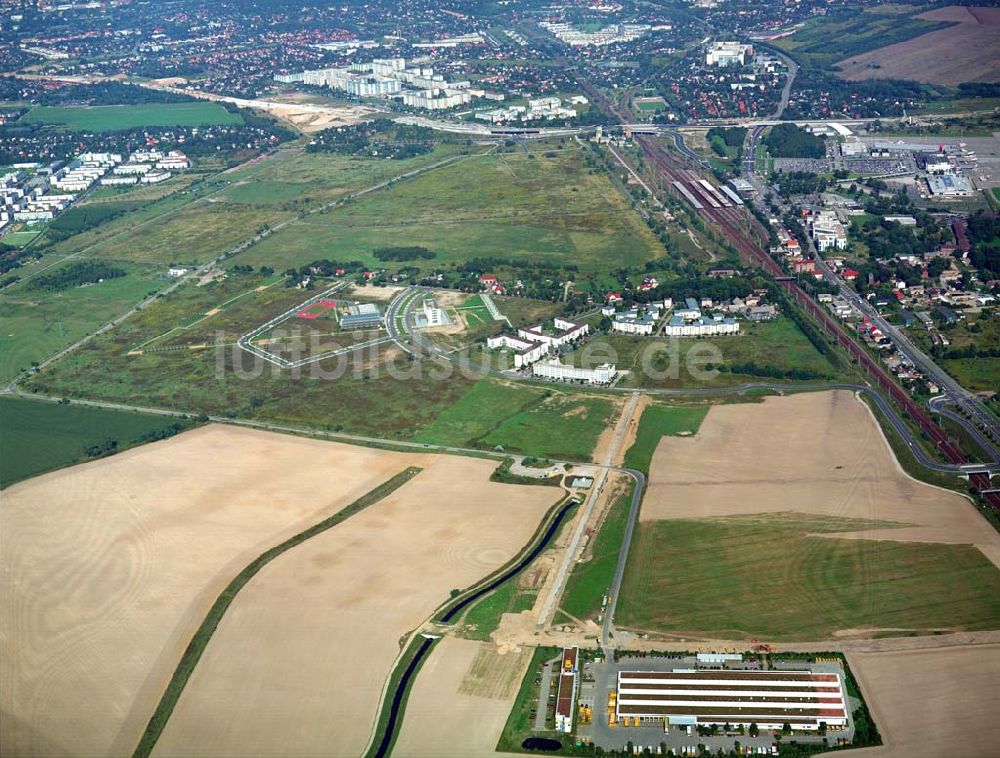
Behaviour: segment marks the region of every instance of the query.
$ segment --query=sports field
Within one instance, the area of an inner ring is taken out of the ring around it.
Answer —
[[[472,585],[513,557],[530,539],[543,515],[561,494],[550,488],[499,484],[488,481],[495,462],[445,456],[407,456],[425,469],[389,496],[332,529],[313,538],[269,564],[241,591],[218,627],[153,753],[157,756],[203,755],[359,755],[369,735],[383,684],[400,649],[398,642],[448,599],[450,589]],[[497,508],[503,508],[504,519],[496,518]]]
[[[394,754],[400,756],[433,756],[437,758],[484,758],[510,755],[494,751],[532,656],[533,648],[524,648],[499,655],[491,645],[448,637],[439,644],[422,668],[412,690]]]
[[[1000,628],[1000,536],[963,497],[910,479],[897,464],[867,408],[846,391],[764,398],[763,403],[713,406],[693,438],[663,437],[653,458],[648,488],[623,587],[617,621],[623,625],[726,638],[810,639],[917,633],[933,630]]]
[[[997,687],[1000,680],[1000,645],[990,644],[953,648],[848,654],[849,664],[864,694],[884,742],[882,746],[866,749],[863,754],[878,758],[938,758],[942,756],[959,756],[973,758],[995,755],[1000,738],[1000,723],[996,718]]]
[[[424,268],[485,256],[579,264],[582,271],[606,270],[608,266],[636,265],[665,254],[662,247],[603,174],[589,172],[577,147],[544,153],[491,154],[473,157],[402,182],[324,215],[294,222],[240,257],[252,265],[267,265],[278,270],[314,261],[317,249],[337,250],[339,256],[376,265],[373,248],[397,245],[420,245],[437,253],[437,259],[414,263]]]
[[[182,103],[86,106],[35,106],[19,122],[31,124],[50,124],[74,131],[88,131],[107,132],[149,127],[230,125],[244,123],[239,113],[232,113],[217,103],[205,102],[184,102]]]
[[[22,247],[37,237],[40,231],[35,230],[27,230],[25,231],[11,232],[0,238],[0,243],[13,247]]]
[[[235,428],[208,426],[99,461],[40,476],[5,489],[0,518],[0,543],[5,569],[0,579],[0,739],[7,753],[22,756],[131,754],[194,628],[230,578],[259,553],[341,508],[412,463],[418,457]]]
[[[177,427],[186,428],[192,425],[191,420],[89,407],[27,400],[10,396],[0,397],[0,487],[6,487],[18,481],[65,466],[126,449],[161,435],[171,436]]]

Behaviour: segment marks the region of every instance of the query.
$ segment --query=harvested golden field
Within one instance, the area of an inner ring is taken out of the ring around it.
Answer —
[[[413,686],[400,732],[393,754],[400,757],[469,758],[483,758],[508,755],[494,752],[522,680],[532,657],[531,647],[498,655],[491,644],[449,637],[441,641],[423,666]],[[484,679],[480,668],[485,656],[491,659],[489,668],[492,675]]]
[[[416,628],[449,596],[450,589],[468,587],[508,561],[529,541],[545,513],[563,493],[555,488],[500,484],[488,481],[496,463],[487,460],[425,455],[422,473],[382,500],[279,557],[262,569],[236,598],[215,633],[154,750],[154,756],[357,756],[363,751],[373,725],[383,685],[399,653],[401,638]]]
[[[961,495],[913,480],[899,466],[868,408],[848,390],[768,397],[760,404],[713,405],[694,437],[663,437],[654,454],[647,494],[640,515],[641,520],[708,518],[769,513],[791,513],[909,524],[902,527],[840,532],[835,536],[901,541],[976,545],[994,565],[1000,566],[1000,535]]]
[[[883,739],[884,746],[862,750],[859,754],[880,758],[980,758],[997,755],[1000,742],[1000,723],[996,720],[997,704],[1000,694],[1000,645],[993,644],[940,649],[848,654],[848,661],[866,699]]]
[[[254,581],[275,578],[281,588],[294,590],[278,606],[282,619],[267,618],[254,635],[239,623],[276,598],[252,583],[244,589],[251,601],[233,605],[219,632],[243,632],[236,650],[212,642],[201,664],[216,665],[230,653],[242,662],[247,680],[223,683],[240,696],[212,702],[214,725],[238,722],[229,712],[239,700],[241,718],[253,718],[257,703],[244,697],[268,675],[299,665],[324,672],[323,662],[344,664],[344,650],[357,657],[335,680],[360,686],[361,694],[340,688],[338,697],[364,702],[348,719],[357,719],[355,743],[367,736],[380,686],[398,649],[397,638],[448,596],[450,588],[474,583],[523,546],[558,493],[550,489],[489,483],[490,461],[382,451],[232,427],[207,426],[168,440],[22,482],[4,491],[0,519],[0,741],[7,756],[125,756],[133,751],[189,639],[224,586],[258,554],[334,513],[410,466],[426,469],[381,504],[340,524],[326,535],[351,527],[341,542],[299,545],[292,576],[282,575],[277,561]],[[328,649],[296,648],[293,633],[275,634],[282,620]],[[296,703],[296,713],[314,717],[326,692],[322,689]],[[322,626],[339,605],[339,615],[358,624],[348,632]],[[247,667],[244,655],[250,650],[267,651],[267,672]],[[384,658],[349,647],[352,636],[364,646],[372,642]],[[402,588],[406,596],[387,600],[379,591],[385,587]],[[336,715],[324,712],[319,721],[341,724]],[[297,733],[304,722],[292,720],[283,727]],[[379,617],[370,606],[373,598],[383,608]],[[211,734],[217,745],[225,742],[225,734]],[[193,751],[205,755],[210,740]],[[394,625],[377,628],[386,617]],[[183,717],[186,698],[176,714]]]
[[[1000,58],[1000,8],[950,6],[920,14],[917,18],[932,21],[951,21],[955,25],[837,62],[840,77],[849,80],[874,79],[908,79],[934,84],[954,85],[964,82],[993,81],[997,80],[997,62]]]
[[[162,442],[25,481],[4,491],[0,517],[0,736],[4,754],[21,756],[124,755],[132,752],[190,636],[219,592],[243,566],[267,548],[334,513],[421,457],[229,427],[207,426]]]

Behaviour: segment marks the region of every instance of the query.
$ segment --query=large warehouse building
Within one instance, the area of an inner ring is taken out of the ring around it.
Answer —
[[[618,673],[616,716],[620,720],[638,718],[643,724],[652,722],[685,725],[749,725],[754,722],[760,729],[781,729],[786,722],[794,729],[818,729],[822,722],[834,729],[848,724],[847,706],[841,677],[835,673],[818,673],[807,670],[779,671],[678,669],[673,671],[623,671]]]

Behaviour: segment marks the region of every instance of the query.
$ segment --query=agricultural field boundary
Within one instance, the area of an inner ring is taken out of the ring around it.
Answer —
[[[144,733],[133,754],[133,758],[147,758],[152,752],[204,651],[227,610],[242,588],[266,565],[289,550],[343,522],[348,518],[383,499],[415,477],[423,470],[419,467],[410,466],[336,513],[264,552],[251,562],[229,583],[216,600],[189,643],[147,725]]]
[[[389,754],[398,736],[405,712],[405,704],[416,675],[439,636],[418,630],[409,638],[386,680],[369,743],[363,754],[366,758],[381,758]],[[455,614],[495,590],[525,569],[558,531],[566,516],[577,503],[574,495],[562,499],[554,505],[544,517],[535,533],[523,549],[503,566],[445,603],[430,616],[429,621],[434,624],[448,624]]]

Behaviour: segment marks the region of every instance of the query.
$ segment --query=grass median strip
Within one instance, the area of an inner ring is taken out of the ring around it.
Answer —
[[[167,723],[205,649],[227,610],[239,592],[262,568],[285,552],[322,533],[388,496],[419,474],[422,468],[410,466],[331,516],[262,553],[242,570],[229,584],[218,597],[192,638],[174,672],[133,754],[133,758],[149,756]]]

